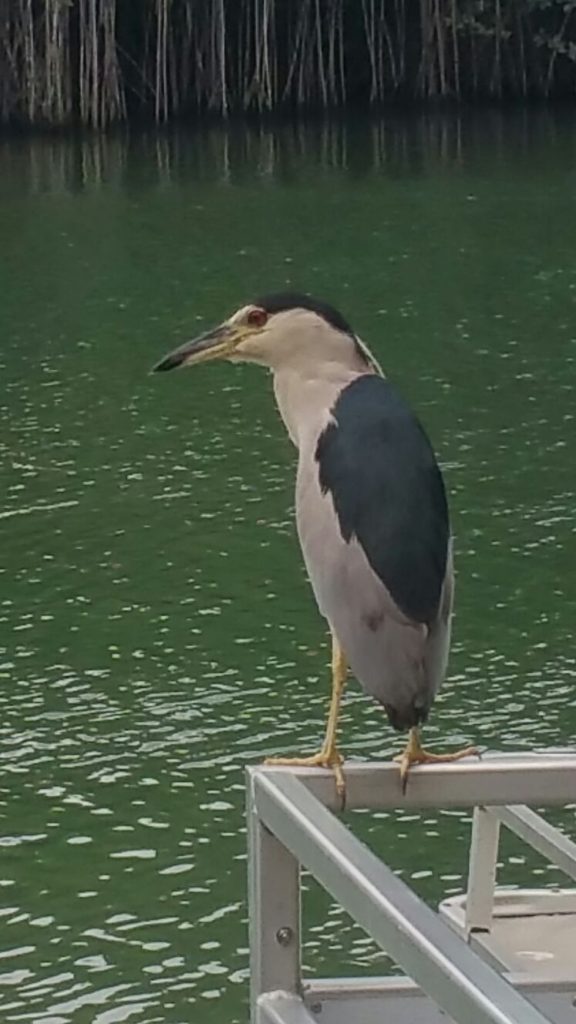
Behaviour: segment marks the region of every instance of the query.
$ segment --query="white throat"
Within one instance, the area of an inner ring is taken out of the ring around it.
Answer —
[[[318,435],[329,420],[331,411],[341,391],[354,380],[372,371],[354,369],[336,362],[321,364],[314,368],[308,367],[304,370],[294,367],[287,367],[276,370],[273,377],[275,398],[282,419],[292,441],[298,449],[302,449],[308,439],[314,443]]]

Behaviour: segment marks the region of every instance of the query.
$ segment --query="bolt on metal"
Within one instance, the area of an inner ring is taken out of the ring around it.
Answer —
[[[276,940],[281,946],[286,947],[293,941],[294,935],[292,928],[288,926],[283,926],[278,929],[276,933]]]

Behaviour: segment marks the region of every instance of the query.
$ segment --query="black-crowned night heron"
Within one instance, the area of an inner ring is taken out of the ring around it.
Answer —
[[[279,412],[299,453],[296,486],[296,521],[303,556],[320,611],[328,621],[332,636],[332,696],[322,750],[310,757],[270,759],[276,764],[315,765],[333,768],[340,793],[345,789],[336,737],[338,717],[348,665],[366,692],[383,706],[394,729],[410,730],[407,746],[399,759],[403,786],[412,764],[454,760],[477,752],[471,748],[444,755],[428,753],[420,744],[419,727],[426,719],[445,674],[450,641],[453,583],[452,555],[448,510],[443,480],[432,447],[420,423],[382,373],[376,361],[339,312],[307,295],[282,293],[267,296],[238,310],[227,321],[173,351],[154,367],[158,372],[217,359],[252,362],[271,368]]]

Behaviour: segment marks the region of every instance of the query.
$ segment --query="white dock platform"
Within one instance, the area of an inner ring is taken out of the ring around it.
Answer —
[[[493,916],[489,929],[469,932],[466,926],[466,895],[444,900],[440,906],[441,916],[487,960],[498,969],[515,973],[527,973],[531,978],[544,981],[567,980],[574,985],[576,997],[576,889],[540,890],[512,890],[500,889],[495,891]]]
[[[332,773],[317,770],[264,767],[248,770],[248,807],[251,956],[251,1024],[547,1024],[576,1024],[576,889],[502,891],[495,888],[499,830],[505,824],[576,881],[576,845],[527,806],[562,806],[576,801],[576,754],[494,755],[449,765],[426,766],[412,771],[406,794],[402,793],[395,764],[346,764],[347,807],[379,808],[474,807],[468,891],[465,895],[442,902],[439,914],[431,909],[336,818],[337,801]],[[300,866],[305,867],[405,972],[405,978],[308,979],[302,976],[300,954]]]

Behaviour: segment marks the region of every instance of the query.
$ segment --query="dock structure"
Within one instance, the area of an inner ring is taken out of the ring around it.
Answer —
[[[338,801],[332,774],[324,770],[265,766],[247,769],[251,996],[251,1024],[547,1024],[576,1024],[576,888],[529,890],[497,888],[496,881],[500,826],[506,826],[576,881],[576,844],[532,809],[576,804],[576,753],[487,755],[482,759],[412,769],[406,792],[402,793],[397,765],[346,763],[347,809],[473,808],[467,893],[442,901],[438,912],[429,907],[338,819]],[[304,867],[405,972],[401,977],[320,979],[303,977],[301,965],[300,870]]]

